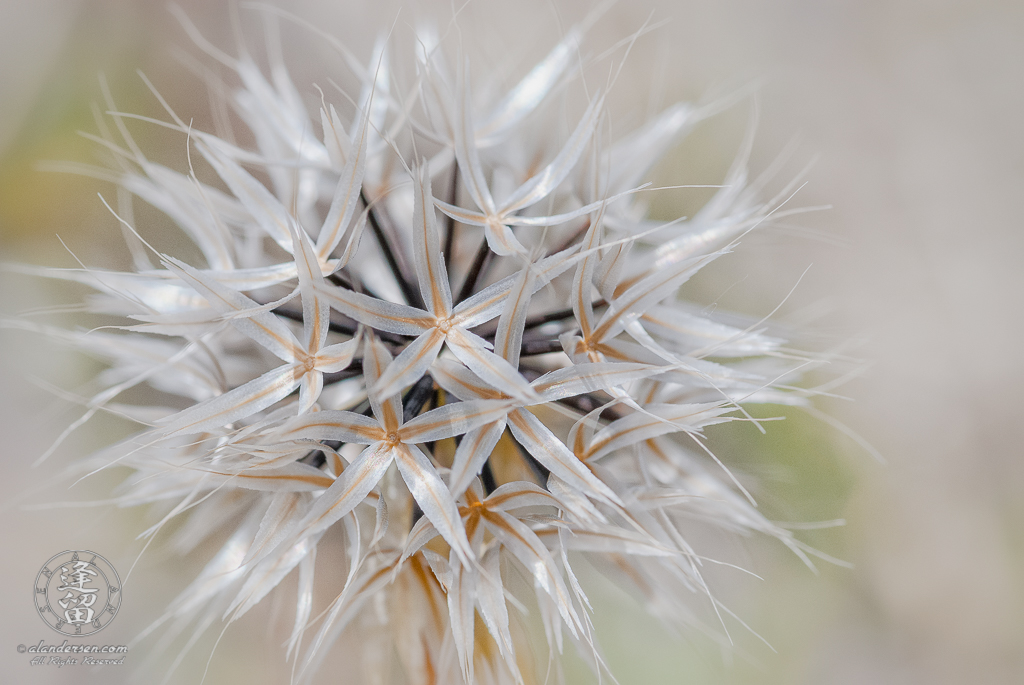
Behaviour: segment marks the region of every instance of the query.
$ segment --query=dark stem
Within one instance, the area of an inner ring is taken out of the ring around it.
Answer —
[[[372,289],[353,279],[347,274],[342,271],[338,271],[324,278],[334,285],[344,288],[379,299],[383,299]]]
[[[498,488],[495,479],[489,460],[484,463],[480,474],[485,492],[488,495]]]
[[[405,277],[394,252],[383,228],[376,208],[371,208],[368,216],[369,222],[389,266],[408,303],[413,306],[420,308],[424,306],[419,292]],[[370,207],[365,191],[361,188],[360,197],[365,207]]]
[[[567,318],[574,317],[576,312],[571,308],[558,310],[542,315],[536,317],[528,318],[525,323],[524,328],[524,332],[541,326],[548,323],[561,321]]]
[[[334,285],[352,290],[355,289],[354,283],[342,271],[338,271],[327,276],[325,279]]]
[[[607,403],[606,401],[602,401],[590,394],[582,394],[557,400],[559,403],[572,408],[584,414],[588,413]]]
[[[486,263],[492,254],[485,237],[464,280],[458,296],[456,299],[456,304],[460,303],[469,297],[475,292],[477,284]]]
[[[557,339],[543,339],[539,340],[526,340],[522,341],[520,355],[527,356],[545,354],[562,351],[561,342]]]
[[[454,240],[455,224],[454,218],[445,213],[445,242],[443,250],[444,262],[447,265],[451,264],[451,258]],[[458,174],[458,162],[453,162],[451,181],[448,198],[448,204],[455,205],[457,200]]]
[[[527,319],[524,327],[524,331],[539,327],[547,323],[555,322],[576,316],[572,307],[560,310],[554,311],[543,315]],[[595,309],[606,305],[607,303],[602,299],[596,302],[591,305]]]
[[[411,521],[410,528],[415,525],[418,520],[423,516],[423,512],[417,501],[413,498],[411,517]]]
[[[558,322],[562,322],[568,319],[572,319],[575,323],[575,311],[571,308],[566,308],[545,314],[527,319],[524,326],[524,333],[549,323]],[[481,337],[492,342],[496,332],[496,327],[492,330],[477,333]],[[602,299],[592,304],[594,309],[608,305],[606,301]]]
[[[433,378],[428,373],[418,380],[403,398],[403,422],[407,422],[416,417],[428,402],[432,400],[436,401],[437,392],[434,388]],[[414,525],[423,514],[421,506],[413,499],[412,524]],[[428,446],[429,452],[433,457],[433,446]]]
[[[326,453],[321,450],[316,450],[308,453],[298,461],[301,463],[307,464],[319,469],[323,467],[326,463]],[[325,440],[322,444],[336,451],[341,447],[343,441],[329,440]]]
[[[363,375],[362,363],[362,359],[354,359],[347,368],[337,372],[329,373],[323,373],[323,383],[325,386],[355,377]]]
[[[432,377],[427,373],[415,383],[405,396],[403,402],[403,421],[406,422],[411,420],[417,416],[434,394],[434,382]]]

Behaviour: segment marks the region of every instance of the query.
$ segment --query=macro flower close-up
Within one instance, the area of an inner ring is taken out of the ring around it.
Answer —
[[[75,232],[48,252],[3,259],[4,284],[31,294],[0,317],[5,345],[47,348],[21,370],[51,402],[26,458],[53,481],[11,496],[9,507],[96,525],[60,536],[68,550],[103,548],[120,573],[103,608],[72,584],[87,594],[79,551],[61,570],[62,610],[36,605],[47,625],[63,635],[124,641],[124,662],[71,664],[99,682],[489,683],[689,682],[700,670],[639,675],[617,665],[616,602],[657,635],[699,641],[711,660],[760,664],[777,650],[757,614],[823,616],[814,599],[856,577],[842,543],[826,532],[842,526],[850,469],[878,468],[893,455],[836,415],[849,383],[865,372],[864,341],[828,318],[829,304],[799,295],[808,268],[777,256],[786,239],[829,244],[832,237],[811,227],[829,210],[803,189],[815,172],[793,145],[757,154],[761,85],[726,80],[682,100],[664,96],[672,59],[644,70],[642,45],[673,29],[655,13],[634,16],[608,4],[537,9],[544,30],[499,25],[497,8],[469,6],[359,14],[333,26],[305,8],[243,3],[217,11],[169,6],[160,25],[175,33],[174,68],[140,69],[126,98],[115,69],[89,85],[90,120],[79,122],[77,152],[38,153],[31,166],[55,183],[93,184],[87,221],[107,226],[102,240]],[[798,565],[786,582],[809,587],[787,610],[738,588],[762,582],[760,555]],[[231,666],[258,655],[263,666]]]

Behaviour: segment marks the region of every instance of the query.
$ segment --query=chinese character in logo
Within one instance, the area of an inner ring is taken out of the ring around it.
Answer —
[[[68,551],[57,555],[47,562],[37,576],[35,588],[36,607],[42,619],[53,629],[65,635],[82,636],[97,632],[112,620],[120,605],[120,582],[115,569],[102,557],[90,551]]]
[[[68,593],[57,602],[65,610],[64,614],[66,623],[72,624],[92,623],[94,614],[93,606],[97,596],[98,588],[85,588],[86,584],[90,583],[99,573],[89,569],[90,564],[83,561],[76,561],[71,570],[66,566],[61,566],[60,580],[64,583],[56,590]]]

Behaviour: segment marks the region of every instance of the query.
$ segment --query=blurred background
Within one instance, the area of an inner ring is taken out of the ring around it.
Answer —
[[[1010,1],[725,0],[713,3],[645,0],[615,4],[586,39],[596,52],[652,21],[667,23],[639,40],[613,93],[615,111],[638,123],[651,109],[756,82],[759,118],[752,168],[759,172],[790,148],[792,173],[814,160],[798,204],[832,208],[804,216],[798,226],[757,236],[699,284],[708,301],[760,317],[773,309],[811,266],[779,316],[802,321],[830,343],[851,340],[865,370],[839,390],[852,401],[830,400],[817,405],[858,437],[797,413],[771,426],[768,435],[713,435],[721,446],[754,455],[739,466],[760,477],[762,505],[782,520],[847,520],[844,528],[809,532],[804,539],[853,565],[852,569],[821,564],[817,575],[768,541],[750,540],[727,552],[764,579],[722,574],[719,596],[773,647],[738,629],[735,649],[724,653],[701,635],[672,635],[653,623],[618,590],[590,573],[602,644],[620,683],[936,684],[1024,682],[1024,435],[1015,407],[1024,374],[1024,288],[1022,212],[1024,203],[1024,4]],[[210,121],[207,92],[175,56],[199,54],[162,2],[115,0],[0,0],[0,259],[70,267],[74,261],[57,236],[85,263],[114,269],[127,263],[117,226],[95,195],[113,188],[87,178],[38,171],[40,160],[96,161],[96,146],[76,131],[96,132],[91,106],[102,101],[101,72],[122,111],[163,116],[135,70],[142,70],[185,118]],[[48,488],[64,464],[106,443],[123,427],[98,421],[37,468],[30,465],[78,413],[47,390],[45,382],[74,389],[98,369],[24,334],[0,330],[0,497],[5,507],[0,543],[0,662],[6,680],[20,683],[135,682],[152,644],[140,646],[117,671],[31,667],[16,646],[56,638],[33,615],[30,585],[44,560],[64,549],[96,549],[126,576],[140,550],[143,512],[30,508],[44,502],[105,497],[114,479]],[[553,0],[522,7],[482,1],[468,5],[459,21],[468,39],[521,49],[525,66],[591,5]],[[275,608],[270,601],[225,634],[206,682],[286,683],[289,669],[270,634]],[[735,154],[752,109],[748,101],[696,130],[658,169],[659,182],[718,183]],[[199,567],[155,552],[143,556],[128,583],[122,613],[97,643],[124,644],[152,620]],[[379,29],[426,14],[450,17],[449,5],[378,6],[342,1],[295,0],[287,7],[365,54]],[[6,316],[75,299],[53,285],[4,273],[0,275],[0,313]],[[232,45],[227,5],[189,0],[182,7],[205,34],[227,49]],[[132,128],[143,149],[182,168],[184,146],[153,127]],[[301,41],[284,49],[300,89],[311,90],[302,74],[315,72],[318,51]],[[174,682],[199,682],[209,653],[204,647],[186,661]],[[569,658],[566,672],[573,682],[590,682],[583,666]],[[696,200],[679,196],[677,214]]]

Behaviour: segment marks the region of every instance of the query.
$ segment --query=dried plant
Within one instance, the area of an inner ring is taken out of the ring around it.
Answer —
[[[811,393],[791,385],[814,358],[788,349],[759,323],[737,328],[679,297],[680,287],[749,232],[771,221],[792,188],[762,200],[763,182],[748,183],[745,149],[713,196],[694,217],[662,223],[646,218],[644,177],[675,142],[717,108],[675,104],[623,137],[612,136],[603,89],[592,88],[568,130],[560,132],[588,62],[580,48],[587,26],[572,28],[511,90],[497,95],[484,69],[470,62],[455,38],[419,31],[404,64],[396,67],[396,38],[381,39],[365,62],[337,45],[362,90],[352,99],[324,95],[314,118],[278,56],[270,50],[269,79],[245,49],[233,58],[198,37],[210,57],[234,74],[235,87],[213,83],[254,145],[197,130],[165,104],[171,127],[188,142],[188,174],[150,161],[129,134],[129,116],[112,109],[97,138],[115,160],[109,168],[83,170],[116,183],[135,271],[33,269],[32,273],[89,284],[88,312],[117,319],[115,328],[84,334],[24,324],[106,360],[100,390],[75,428],[99,410],[113,411],[142,425],[140,432],[88,460],[83,471],[128,466],[118,503],[164,507],[149,535],[182,518],[171,544],[184,552],[219,533],[227,542],[157,624],[172,635],[239,619],[294,571],[299,592],[288,647],[299,677],[310,677],[331,644],[341,638],[359,646],[365,672],[382,676],[395,653],[399,677],[410,683],[540,682],[522,614],[537,610],[555,664],[565,636],[601,671],[587,598],[569,562],[587,556],[668,622],[695,622],[694,601],[722,611],[702,577],[703,560],[686,540],[693,525],[773,536],[804,558],[806,546],[761,514],[741,484],[705,445],[704,427],[749,418],[744,403],[804,404]],[[194,265],[148,247],[130,219],[131,195],[167,213],[202,254]],[[314,616],[314,569],[319,545],[344,540],[345,571],[330,570],[330,605]],[[118,404],[119,395],[140,385],[160,392],[151,404]]]

